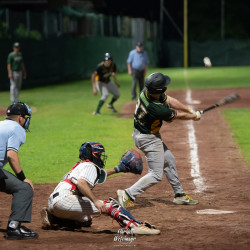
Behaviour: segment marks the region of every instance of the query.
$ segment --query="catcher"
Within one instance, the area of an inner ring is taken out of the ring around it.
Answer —
[[[106,159],[105,150],[103,145],[97,142],[87,142],[81,145],[79,157],[81,160],[76,163],[73,167],[64,177],[62,181],[58,184],[48,200],[48,208],[43,208],[41,214],[43,229],[48,229],[64,227],[74,229],[91,226],[92,220],[91,215],[99,214],[104,214],[108,215],[117,221],[121,227],[129,228],[133,234],[138,234],[151,235],[160,234],[160,231],[148,223],[143,223],[135,218],[115,200],[113,198],[103,201],[98,199],[94,194],[92,190],[96,184],[101,184],[105,182],[107,176],[121,172],[131,172],[135,174],[141,174],[143,169],[141,156],[136,150],[128,150],[121,158],[120,164],[113,169],[104,170]]]

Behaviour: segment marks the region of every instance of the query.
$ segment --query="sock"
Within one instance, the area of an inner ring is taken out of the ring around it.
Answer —
[[[104,101],[100,100],[97,107],[96,112],[99,112],[104,103]]]
[[[13,221],[13,220],[9,222],[8,227],[13,228],[11,229],[16,229],[19,225],[20,223],[17,221]]]
[[[113,103],[117,100],[114,96],[109,104],[113,105]]]

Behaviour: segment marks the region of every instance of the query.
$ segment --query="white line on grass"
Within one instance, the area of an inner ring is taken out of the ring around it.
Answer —
[[[196,187],[195,192],[201,192],[205,190],[206,188],[203,177],[201,176],[200,169],[199,159],[198,152],[198,146],[196,141],[195,130],[194,126],[193,121],[189,120],[187,124],[188,132],[188,136],[190,151],[191,174],[191,175],[194,179],[193,180],[195,187]],[[199,103],[199,101],[192,100],[191,94],[191,90],[189,88],[186,93],[186,101],[188,104]],[[190,106],[191,108],[193,107],[191,106]]]

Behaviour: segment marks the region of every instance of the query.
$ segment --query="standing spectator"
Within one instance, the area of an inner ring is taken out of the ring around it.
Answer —
[[[19,102],[19,103],[12,104],[7,108],[6,115],[7,115],[6,120],[0,122],[0,192],[4,192],[13,196],[12,202],[11,213],[8,221],[6,239],[11,240],[34,239],[38,237],[38,234],[21,225],[22,222],[31,222],[33,192],[34,188],[31,180],[27,179],[24,174],[19,160],[18,153],[20,146],[25,143],[26,137],[25,130],[28,130],[31,117],[31,109],[27,104]],[[7,162],[14,172],[15,176],[3,168]]]
[[[105,53],[104,57],[104,61],[103,61],[99,64],[98,64],[97,68],[93,73],[91,77],[91,79],[93,87],[93,94],[97,96],[97,89],[101,94],[101,98],[97,106],[96,111],[92,114],[96,115],[100,115],[100,110],[104,103],[107,99],[109,95],[109,93],[113,94],[113,96],[111,100],[107,106],[109,108],[114,112],[117,112],[113,105],[114,102],[120,97],[120,93],[118,89],[120,85],[117,80],[116,70],[116,66],[110,53]],[[113,76],[115,84],[110,80],[110,76]]]
[[[132,100],[136,100],[136,92],[137,80],[139,83],[139,88],[140,92],[143,90],[144,86],[144,78],[146,74],[149,62],[148,56],[146,51],[144,51],[143,43],[142,42],[138,42],[136,46],[136,49],[131,50],[130,52],[127,60],[128,70],[128,74],[133,76],[132,77],[132,85],[131,98]]]
[[[20,45],[17,41],[13,46],[13,52],[9,53],[7,60],[7,63],[8,77],[10,80],[10,98],[12,103],[17,103],[19,99],[19,93],[21,89],[22,83],[22,79],[26,79],[26,72],[25,65],[24,65],[22,53],[20,51]]]

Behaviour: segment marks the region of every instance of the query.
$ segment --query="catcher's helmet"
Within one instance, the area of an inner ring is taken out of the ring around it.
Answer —
[[[82,144],[79,150],[79,158],[82,160],[89,160],[101,168],[104,168],[105,166],[107,156],[105,154],[105,150],[103,145],[97,142],[87,142]]]
[[[112,60],[113,59],[111,54],[109,53],[105,53],[104,58],[105,62],[107,60]]]
[[[18,102],[10,105],[9,106],[6,111],[7,118],[8,116],[17,115],[21,115],[24,119],[25,117],[25,124],[23,126],[24,129],[27,130],[28,130],[30,123],[31,116],[32,112],[31,108],[26,104],[22,102]]]
[[[171,81],[169,77],[160,73],[152,73],[147,77],[145,82],[145,86],[148,90],[150,94],[161,94],[165,92],[167,88],[167,84],[168,86],[170,82]]]

